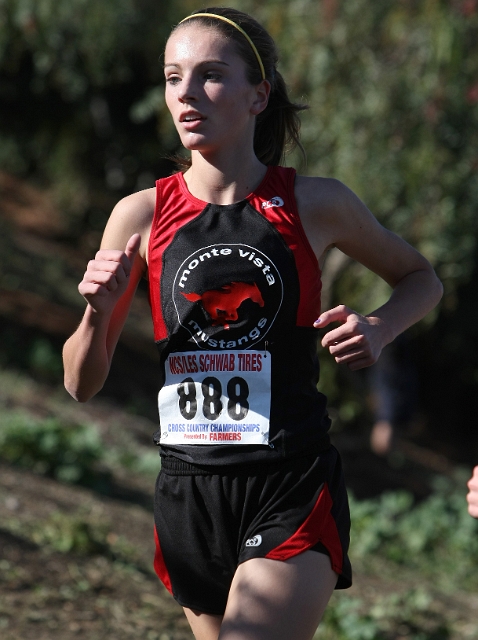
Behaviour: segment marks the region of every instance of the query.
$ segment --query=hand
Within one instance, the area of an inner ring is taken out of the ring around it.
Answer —
[[[468,511],[471,516],[478,518],[478,466],[476,466],[473,473],[472,478],[468,481],[467,485],[469,489],[469,493],[467,495],[468,507]]]
[[[383,323],[379,318],[366,316],[357,313],[344,305],[340,305],[321,314],[318,320],[314,323],[314,327],[319,328],[325,327],[332,322],[340,322],[341,326],[326,333],[321,342],[322,346],[329,349],[330,353],[334,356],[336,363],[345,364],[352,370],[356,370],[370,366],[376,362],[383,348],[386,344],[383,328]]]
[[[101,250],[96,253],[95,259],[89,262],[83,278],[78,287],[80,293],[97,313],[110,313],[127,288],[133,263],[140,246],[141,238],[140,234],[134,234],[128,241],[124,252],[117,250]]]

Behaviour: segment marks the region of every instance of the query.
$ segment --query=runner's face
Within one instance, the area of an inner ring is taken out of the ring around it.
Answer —
[[[235,142],[243,144],[245,140],[252,142],[255,115],[264,109],[264,91],[250,84],[246,77],[246,65],[236,51],[233,43],[229,41],[217,30],[195,24],[183,26],[173,33],[167,42],[165,54],[166,101],[183,144],[188,150],[198,150],[204,153],[213,152],[223,147],[233,146]]]

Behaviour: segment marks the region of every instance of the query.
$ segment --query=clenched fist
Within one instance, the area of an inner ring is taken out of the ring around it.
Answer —
[[[135,258],[140,246],[141,238],[140,234],[134,234],[128,241],[124,252],[119,250],[100,250],[96,253],[95,258],[88,263],[87,269],[78,287],[80,293],[97,313],[110,313],[127,288],[130,274]]]

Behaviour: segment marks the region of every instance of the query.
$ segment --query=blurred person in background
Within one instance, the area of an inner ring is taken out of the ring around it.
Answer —
[[[469,491],[467,495],[468,510],[471,516],[478,518],[478,466],[475,466],[472,476],[467,484]]]
[[[374,421],[370,436],[370,445],[373,452],[378,455],[385,456],[395,448],[398,440],[409,432],[417,412],[418,398],[418,376],[410,354],[409,340],[405,332],[384,348],[377,363],[369,369],[368,383],[370,388],[371,404]]]

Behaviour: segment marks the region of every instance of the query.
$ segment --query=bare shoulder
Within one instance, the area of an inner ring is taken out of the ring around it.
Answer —
[[[300,176],[296,179],[295,192],[299,214],[307,237],[320,263],[327,250],[334,246],[355,260],[361,263],[379,275],[393,287],[403,277],[412,271],[431,268],[426,259],[402,239],[383,227],[358,196],[339,180],[324,178],[311,178]]]
[[[156,188],[151,188],[136,192],[121,199],[116,205],[113,210],[106,226],[102,242],[102,248],[123,249],[129,238],[135,233],[141,234],[141,244],[139,253],[142,258],[146,260],[147,247],[155,208]]]
[[[316,177],[312,177],[297,175],[296,179],[295,190],[298,201],[299,209],[301,205],[315,211],[318,205],[329,207],[335,207],[352,193],[341,181],[334,178]]]
[[[140,233],[140,229],[144,231],[147,228],[151,226],[154,213],[156,192],[157,191],[153,188],[136,192],[125,197],[117,203],[112,212],[108,225],[122,226],[129,230]]]
[[[332,178],[297,176],[295,186],[295,192],[298,210],[304,229],[315,251],[319,258],[332,246],[336,244],[340,237],[340,229],[344,222],[343,218],[347,216],[347,224],[351,223],[355,211],[366,208],[352,191],[339,180]]]

